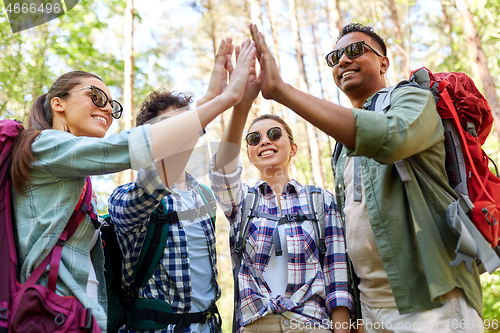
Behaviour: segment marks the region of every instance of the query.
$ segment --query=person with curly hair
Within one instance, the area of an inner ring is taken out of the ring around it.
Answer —
[[[143,287],[138,290],[137,297],[142,299],[163,300],[163,303],[153,302],[141,311],[140,318],[133,319],[128,328],[122,327],[119,332],[221,332],[220,316],[215,302],[220,298],[221,290],[217,282],[215,231],[214,221],[216,202],[210,189],[198,183],[196,179],[184,170],[193,149],[185,149],[170,157],[140,171],[135,181],[117,187],[109,198],[108,209],[124,257],[122,287],[127,294],[132,289],[134,269],[139,261],[141,249],[145,241],[152,214],[160,207],[164,207],[164,213],[177,212],[179,223],[170,223],[164,252],[152,276]],[[177,117],[188,109],[192,95],[161,90],[151,93],[143,103],[140,111],[137,116],[137,125],[157,121],[164,118]],[[198,102],[198,106],[207,102],[222,90],[227,70],[232,71],[232,66],[228,58],[232,52],[232,45],[228,41],[220,48],[216,57],[214,70],[207,94]],[[161,322],[150,320],[151,326],[145,325],[148,321],[146,317],[162,318]],[[164,169],[165,164],[169,166],[168,170]],[[164,184],[174,184],[168,187]]]

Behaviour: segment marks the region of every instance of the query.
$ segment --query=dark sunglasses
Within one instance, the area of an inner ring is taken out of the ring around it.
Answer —
[[[90,96],[93,103],[98,107],[105,107],[108,102],[109,102],[112,108],[111,116],[116,119],[118,119],[122,116],[123,109],[122,105],[116,100],[110,100],[105,92],[99,88],[91,85],[85,87],[68,92],[60,95],[59,97],[78,91],[91,88],[91,92]]]
[[[279,140],[282,136],[283,129],[279,127],[271,127],[266,133],[268,137],[271,141],[275,141]],[[252,132],[247,134],[246,139],[247,144],[251,146],[255,146],[259,144],[261,140],[261,134],[257,132]],[[293,137],[289,134],[287,133],[290,138],[293,143]]]
[[[373,47],[368,44],[364,41],[359,41],[348,45],[343,48],[338,50],[334,50],[327,54],[325,58],[328,66],[332,67],[336,66],[339,62],[341,58],[343,53],[345,53],[347,57],[351,59],[359,57],[364,54],[365,50],[365,46],[372,50],[376,54],[381,57],[383,56]]]

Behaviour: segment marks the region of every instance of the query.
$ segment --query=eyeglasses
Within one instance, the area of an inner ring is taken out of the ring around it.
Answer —
[[[268,137],[271,141],[275,141],[279,140],[282,136],[282,131],[284,130],[279,127],[271,127],[266,133]],[[251,146],[255,146],[259,144],[261,140],[261,134],[257,132],[252,132],[247,134],[246,139],[247,144]],[[287,133],[291,140],[293,141],[293,137],[289,134]]]
[[[338,50],[334,50],[327,54],[325,58],[328,66],[332,67],[336,66],[339,62],[344,52],[348,58],[351,59],[359,57],[364,54],[365,48],[364,46],[366,46],[370,49],[376,54],[381,57],[383,57],[376,49],[368,44],[364,41],[359,41],[348,45],[343,48]]]
[[[116,119],[118,119],[122,116],[123,109],[122,105],[116,100],[110,100],[105,92],[99,88],[91,85],[85,87],[68,92],[60,95],[59,97],[78,91],[91,88],[91,92],[90,96],[93,103],[98,107],[105,107],[108,102],[109,102],[112,108],[111,116]]]

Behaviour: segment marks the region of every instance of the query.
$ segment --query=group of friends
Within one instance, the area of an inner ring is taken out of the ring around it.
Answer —
[[[152,214],[162,205],[165,212],[179,212],[178,223],[170,223],[164,252],[150,279],[136,293],[138,298],[167,302],[171,309],[163,314],[161,305],[150,310],[168,318],[170,312],[182,319],[149,329],[123,326],[121,332],[221,332],[221,325],[216,302],[220,298],[214,225],[196,179],[185,171],[190,153],[206,126],[224,111],[234,108],[216,153],[208,167],[211,188],[230,225],[230,250],[232,255],[243,248],[241,263],[232,262],[237,269],[234,332],[426,332],[433,322],[441,332],[482,332],[482,294],[477,267],[469,274],[464,265],[450,266],[458,238],[447,228],[446,209],[451,200],[431,181],[402,182],[393,162],[413,156],[438,185],[447,186],[443,128],[431,93],[409,85],[393,91],[389,108],[384,114],[366,110],[375,94],[386,87],[385,74],[389,66],[385,42],[372,28],[351,22],[341,30],[333,50],[325,57],[335,82],[352,103],[351,109],[307,94],[284,82],[263,36],[253,24],[249,26],[252,38],[235,47],[229,37],[221,41],[207,93],[190,109],[191,95],[161,91],[150,94],[137,116],[136,128],[105,136],[114,119],[119,118],[123,110],[99,76],[78,70],[61,75],[47,92],[34,102],[26,128],[18,137],[13,155],[12,172],[14,181],[13,202],[18,237],[22,283],[45,258],[67,223],[80,195],[87,176],[113,173],[132,168],[138,171],[135,181],[117,187],[109,198],[108,209],[123,256],[123,289],[130,290]],[[325,222],[319,232],[306,187],[290,177],[288,167],[298,148],[290,126],[277,115],[263,115],[253,120],[244,138],[245,125],[252,105],[259,93],[289,108],[340,143],[334,168],[335,189],[320,189],[322,207],[316,212]],[[58,294],[77,297],[92,313],[103,331],[107,328],[107,306],[99,225],[86,218],[63,248],[57,287]],[[243,184],[240,154],[243,137],[250,163],[258,169],[261,178],[254,184]],[[411,169],[413,179],[422,180],[421,169]],[[361,317],[362,324],[355,328],[351,323]],[[451,324],[462,321],[476,324],[463,326]],[[318,241],[317,232],[324,234],[324,243]],[[249,204],[253,205],[251,218],[247,217]],[[257,197],[256,205],[245,201]],[[47,283],[45,274],[38,283]]]

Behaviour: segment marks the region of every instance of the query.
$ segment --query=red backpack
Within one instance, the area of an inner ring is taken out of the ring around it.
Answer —
[[[448,223],[453,230],[460,235],[459,243],[456,250],[457,258],[452,264],[457,264],[463,261],[469,262],[478,257],[482,262],[485,270],[491,273],[500,266],[499,228],[500,216],[500,178],[489,170],[490,159],[482,148],[492,128],[493,116],[486,100],[476,87],[472,79],[463,73],[433,73],[424,67],[412,72],[409,81],[417,83],[423,88],[431,91],[436,101],[436,106],[445,128],[446,166],[450,185],[459,196],[459,200],[448,209]],[[469,225],[472,219],[473,226]]]
[[[11,333],[18,332],[29,333],[82,332],[101,332],[90,309],[86,309],[75,297],[67,297],[59,296],[55,292],[62,249],[65,241],[71,237],[86,213],[93,218],[97,218],[90,207],[92,193],[90,177],[86,182],[78,203],[57,243],[41,264],[35,268],[24,285],[19,284],[19,267],[18,263],[16,227],[12,212],[11,194],[12,182],[10,171],[10,165],[12,149],[15,139],[23,127],[19,122],[12,120],[0,120],[0,268],[0,313],[0,333]],[[48,287],[36,284],[39,278],[45,271],[50,262]]]

